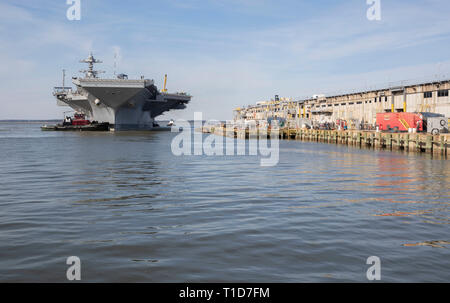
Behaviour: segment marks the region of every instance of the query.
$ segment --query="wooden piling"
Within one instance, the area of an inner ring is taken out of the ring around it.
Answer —
[[[279,134],[279,139],[285,139],[292,140],[292,139],[326,143],[341,144],[352,146],[369,147],[378,149],[403,150],[410,152],[422,152],[439,154],[446,157],[449,153],[449,142],[450,135],[444,134],[437,136],[419,133],[413,135],[408,133],[404,134],[395,133],[397,134],[365,131],[348,131],[326,130],[299,129],[295,128],[281,128]],[[243,139],[260,139],[260,129],[241,129],[236,127],[232,129],[227,129],[220,127],[204,127],[195,131]]]

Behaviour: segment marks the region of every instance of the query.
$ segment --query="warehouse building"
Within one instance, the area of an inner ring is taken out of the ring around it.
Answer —
[[[339,120],[344,120],[353,125],[363,125],[374,126],[376,122],[376,114],[384,112],[425,112],[438,113],[450,118],[450,100],[449,96],[450,80],[445,80],[411,85],[390,87],[389,88],[332,96],[316,95],[308,99],[296,100],[275,97],[273,100],[258,102],[256,105],[234,109],[234,120],[266,120],[270,118],[283,118],[287,120],[294,120],[300,118],[308,119],[315,123],[335,123]]]

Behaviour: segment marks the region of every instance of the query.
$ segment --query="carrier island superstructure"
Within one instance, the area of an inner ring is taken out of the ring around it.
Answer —
[[[128,75],[120,74],[114,79],[99,78],[100,71],[94,70],[94,64],[102,62],[95,59],[91,52],[88,58],[80,61],[88,64],[88,69],[80,71],[84,73],[84,77],[73,77],[72,82],[76,88],[69,87],[65,87],[63,78],[63,87],[55,87],[53,95],[57,98],[57,104],[61,106],[69,106],[77,112],[85,114],[87,119],[101,123],[109,123],[112,130],[152,129],[155,125],[154,118],[165,112],[174,109],[184,109],[192,97],[184,92],[168,93],[165,87],[166,83],[166,78],[164,83],[164,87],[161,91],[157,89],[153,80],[141,78],[142,79],[128,79]]]

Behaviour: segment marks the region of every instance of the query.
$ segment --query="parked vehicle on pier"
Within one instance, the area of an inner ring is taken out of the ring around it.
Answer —
[[[448,121],[446,117],[445,116],[441,114],[424,112],[425,113],[421,113],[424,118],[424,128],[427,132],[433,134],[431,135],[436,135],[442,133],[447,133],[448,131]]]
[[[284,127],[286,123],[286,119],[281,117],[269,117],[267,120],[268,125],[272,125],[273,120],[278,122],[278,126],[280,127]]]
[[[348,125],[346,120],[338,119],[336,121],[336,126],[338,130],[346,130],[348,129]]]
[[[424,130],[423,125],[423,118],[422,114],[418,113],[398,112],[400,113],[378,113],[377,115],[376,124],[382,132],[383,131],[407,132],[411,129],[416,129],[418,133]]]

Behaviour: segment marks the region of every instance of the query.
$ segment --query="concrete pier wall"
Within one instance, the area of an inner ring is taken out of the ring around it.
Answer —
[[[348,131],[324,130],[281,128],[279,131],[279,139],[292,140],[313,141],[334,144],[340,144],[358,147],[393,150],[401,150],[409,152],[428,153],[436,155],[440,155],[446,158],[450,153],[450,134],[433,135],[425,133],[390,133],[371,131]],[[264,135],[269,139],[270,138],[265,129],[262,134],[258,131],[251,131],[248,129],[242,129],[236,128],[232,130],[221,127],[215,127],[211,128],[205,127],[197,131],[223,136],[231,136],[238,139],[245,139],[256,140],[260,138]]]

